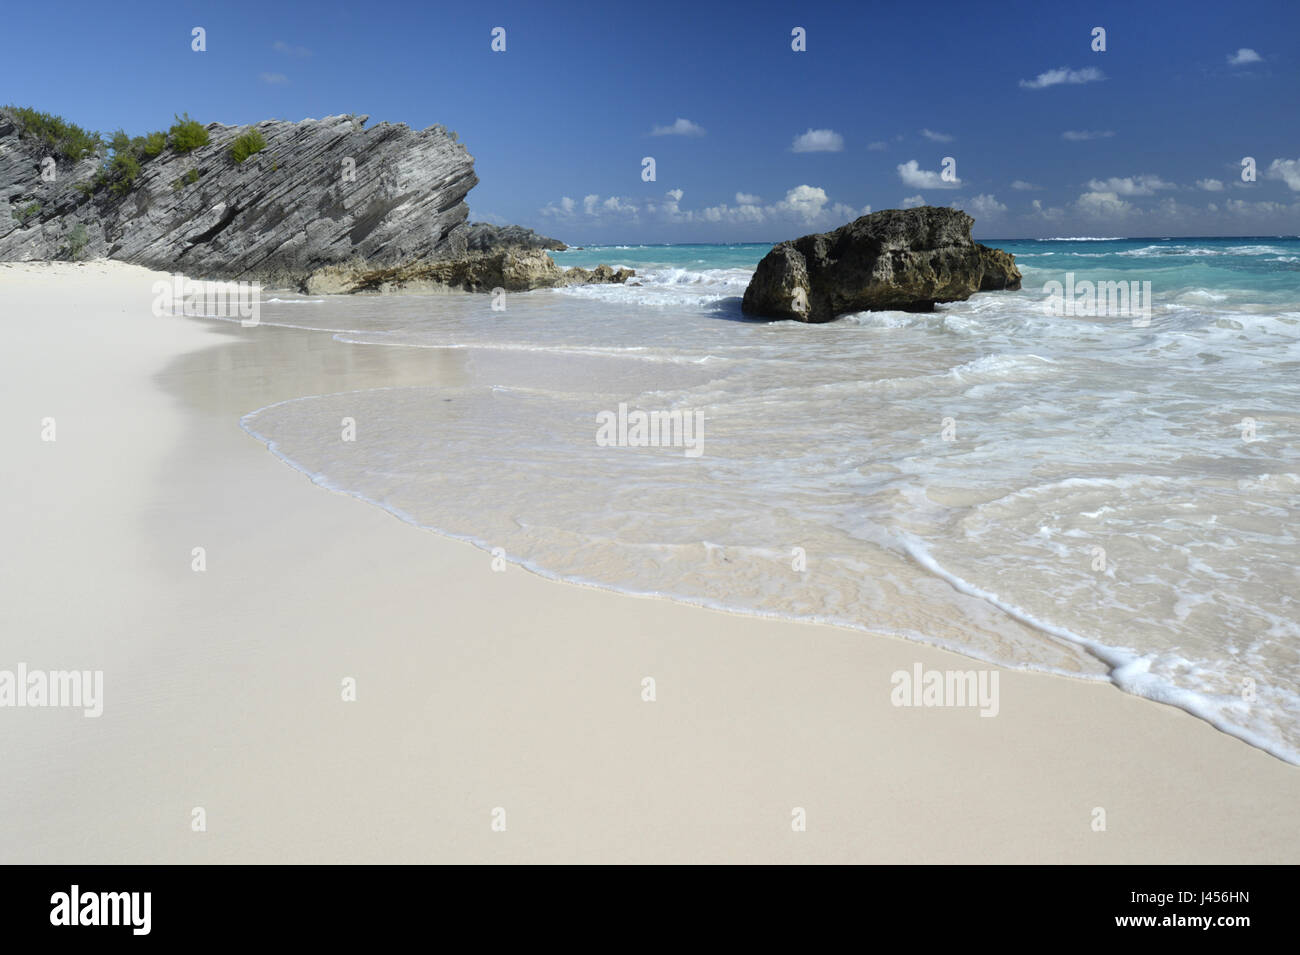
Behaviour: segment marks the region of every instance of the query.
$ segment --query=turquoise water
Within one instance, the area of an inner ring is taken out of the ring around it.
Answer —
[[[864,311],[821,325],[751,320],[740,313],[740,299],[767,244],[596,247],[555,254],[563,265],[629,265],[639,273],[625,285],[588,286],[508,295],[504,312],[492,310],[487,296],[430,295],[276,299],[263,305],[262,323],[327,330],[352,347],[453,349],[466,376],[421,387],[305,397],[249,413],[244,426],[319,483],[353,494],[419,526],[463,538],[545,576],[633,593],[895,635],[1010,666],[1109,681],[1127,692],[1177,706],[1283,758],[1300,764],[1300,332],[1300,239],[1258,238],[987,241],[1014,253],[1025,277],[1022,291],[978,294],[927,314]],[[687,414],[703,423],[699,456],[671,447],[610,446],[598,438],[598,421],[620,407]],[[1045,284],[1150,283],[1149,315],[1057,314],[1046,308]],[[345,416],[374,423],[356,443],[338,441],[338,421]]]
[[[1060,279],[1069,270],[1096,281],[1151,281],[1154,296],[1171,298],[1199,289],[1226,296],[1224,301],[1289,304],[1300,298],[1300,237],[1282,236],[1227,238],[1145,238],[1010,240],[987,239],[983,243],[1014,254],[1025,278],[1026,287]],[[622,245],[591,246],[552,255],[559,265],[591,267],[601,263],[625,265],[636,269],[705,271],[741,269],[752,270],[771,247],[771,243],[740,243],[732,244]]]
[[[1300,298],[1300,238],[1292,237],[1122,239],[1106,241],[1018,241],[992,244],[1014,254],[1027,283],[1058,279],[1063,272],[1087,273],[1092,280],[1151,281],[1155,300],[1173,301],[1202,289],[1210,300],[1222,294],[1220,301],[1262,304],[1293,304]]]
[[[759,261],[772,247],[772,243],[738,243],[732,244],[624,245],[597,245],[550,254],[561,267],[581,266],[587,269],[599,264],[625,263],[635,268],[685,269],[698,271],[708,269],[754,269]]]

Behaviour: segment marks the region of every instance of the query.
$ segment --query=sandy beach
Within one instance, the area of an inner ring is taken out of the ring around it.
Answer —
[[[459,862],[701,862],[1294,863],[1300,861],[1300,770],[1179,710],[1124,694],[1106,683],[1000,669],[997,717],[971,709],[892,706],[894,671],[990,669],[986,664],[909,642],[828,627],[736,615],[549,581],[512,565],[498,573],[484,550],[407,525],[374,505],[315,486],[240,427],[241,415],[294,396],[456,380],[473,356],[442,350],[366,348],[337,343],[326,333],[152,315],[150,285],[164,274],[97,260],[80,264],[0,264],[5,461],[0,473],[5,547],[0,552],[0,666],[104,671],[103,716],[52,708],[0,708],[0,860],[8,863]],[[654,678],[655,701],[643,701],[643,678]],[[41,440],[46,418],[55,419],[56,440]],[[342,685],[355,679],[356,701],[343,701]],[[207,569],[194,571],[194,548],[202,547]]]

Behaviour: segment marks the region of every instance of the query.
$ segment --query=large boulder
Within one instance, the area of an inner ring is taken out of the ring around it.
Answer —
[[[960,210],[927,206],[904,210],[885,210],[864,216],[829,233],[814,234],[778,244],[761,261],[745,293],[741,308],[745,313],[766,318],[825,323],[844,313],[867,310],[932,311],[936,303],[963,300],[978,291],[1020,288],[1021,276],[1010,254],[974,243],[970,234],[974,219]]]

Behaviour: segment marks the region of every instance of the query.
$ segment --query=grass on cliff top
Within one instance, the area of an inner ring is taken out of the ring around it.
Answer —
[[[210,137],[205,127],[189,117],[188,112],[174,117],[175,121],[169,130],[170,143],[177,152],[187,153],[208,143]]]
[[[235,139],[230,148],[230,153],[233,159],[237,164],[241,164],[252,155],[266,148],[267,144],[260,132],[255,129],[248,129]]]
[[[37,141],[52,154],[75,162],[93,156],[104,155],[100,168],[92,178],[77,185],[87,197],[105,187],[118,196],[125,195],[134,185],[144,163],[162,154],[169,145],[178,153],[187,153],[209,142],[209,134],[205,127],[185,113],[175,116],[175,122],[167,132],[155,131],[143,136],[132,137],[119,128],[108,141],[99,133],[85,130],[59,116],[29,108],[10,105],[2,108],[15,122],[20,138]],[[250,155],[265,146],[264,142],[249,151]]]
[[[123,130],[119,129],[113,136],[110,143],[111,155],[104,163],[92,182],[92,191],[106,185],[114,195],[125,195],[132,187],[141,170],[142,164],[162,153],[166,145],[166,134],[160,131],[151,132],[145,136],[131,137]]]
[[[99,133],[86,130],[65,120],[59,116],[29,108],[9,105],[4,108],[13,118],[19,130],[20,137],[39,141],[53,154],[75,162],[96,154],[104,145]]]

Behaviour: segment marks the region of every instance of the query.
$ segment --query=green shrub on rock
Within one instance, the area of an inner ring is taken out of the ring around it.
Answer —
[[[255,129],[249,129],[236,138],[230,147],[230,153],[236,164],[241,164],[250,156],[266,148],[267,144],[260,132]]]
[[[187,186],[199,182],[200,174],[197,169],[191,167],[183,176],[176,179],[171,183],[173,191],[178,192]]]
[[[72,260],[79,260],[82,256],[88,241],[88,235],[84,224],[78,223],[69,233],[67,245],[60,250],[61,254]]]
[[[153,158],[160,154],[165,148],[167,144],[167,134],[160,131],[154,131],[143,138],[142,154],[146,158]]]
[[[21,224],[25,224],[27,220],[40,213],[42,207],[39,202],[34,202],[23,208],[14,208],[11,212],[11,216]]]
[[[102,140],[99,133],[87,131],[55,115],[24,107],[10,106],[3,107],[13,118],[18,129],[20,137],[39,141],[53,154],[75,162],[93,155],[102,147]]]
[[[170,141],[173,148],[179,153],[187,153],[208,143],[210,137],[205,127],[184,113],[175,117],[175,122],[169,130]]]

